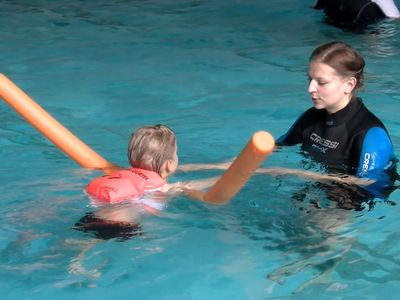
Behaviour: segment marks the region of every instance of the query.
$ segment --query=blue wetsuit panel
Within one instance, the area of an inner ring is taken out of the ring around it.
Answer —
[[[377,179],[377,175],[385,170],[388,165],[393,157],[393,148],[390,140],[385,130],[379,127],[374,127],[369,129],[364,139],[362,148],[360,156],[359,166],[357,171],[356,176],[363,178]]]
[[[392,144],[385,130],[379,127],[372,127],[367,133],[364,140],[360,157],[359,166],[356,175],[361,178],[366,178],[375,180],[374,184],[362,187],[367,191],[374,196],[380,198],[386,198],[387,196],[384,192],[385,188],[388,187],[393,186],[393,180],[390,175],[395,167],[396,158],[394,157]]]

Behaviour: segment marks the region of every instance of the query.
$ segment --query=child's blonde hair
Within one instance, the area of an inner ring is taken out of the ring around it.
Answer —
[[[137,168],[153,171],[161,175],[161,166],[168,160],[173,159],[177,149],[175,131],[164,125],[158,124],[153,126],[145,126],[138,129],[132,134],[128,148],[128,159],[131,166]]]

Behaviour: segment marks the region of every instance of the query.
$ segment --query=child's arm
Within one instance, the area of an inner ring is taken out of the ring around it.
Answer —
[[[190,164],[180,165],[177,170],[177,171],[181,171],[186,172],[190,171],[209,170],[225,170],[229,168],[229,167],[232,163],[234,159],[221,163],[209,164]]]
[[[184,182],[178,182],[170,184],[169,185],[169,192],[186,193],[190,191],[195,191],[193,190],[201,191],[205,190],[214,184],[220,177],[221,176],[215,176],[217,177],[213,177],[204,179],[195,180]]]

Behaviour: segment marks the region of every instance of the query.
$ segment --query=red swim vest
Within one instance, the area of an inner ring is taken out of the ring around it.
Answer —
[[[110,175],[106,175],[93,179],[86,187],[86,192],[91,196],[110,203],[117,203],[130,198],[138,197],[146,193],[160,189],[166,182],[156,172],[135,168],[122,170]]]

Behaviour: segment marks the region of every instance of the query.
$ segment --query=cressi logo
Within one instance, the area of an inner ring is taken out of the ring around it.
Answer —
[[[365,153],[363,162],[362,167],[362,172],[365,173],[368,171],[370,161],[371,157],[370,153]]]

